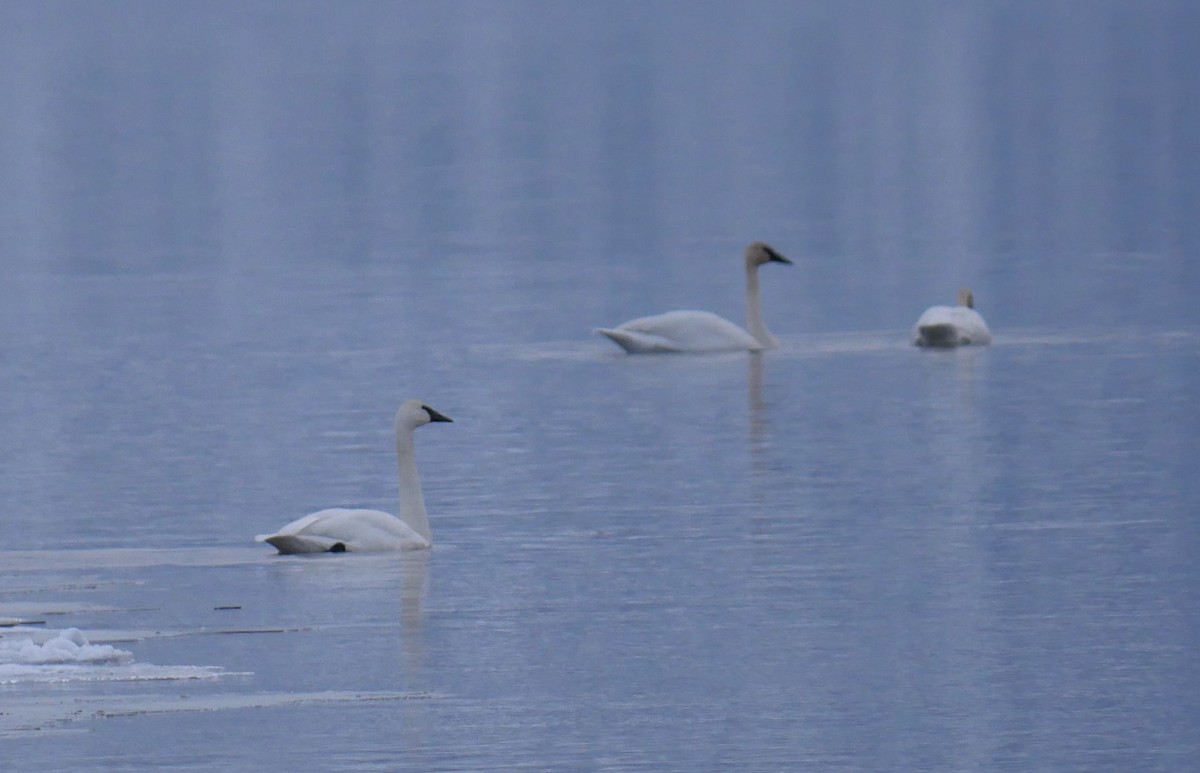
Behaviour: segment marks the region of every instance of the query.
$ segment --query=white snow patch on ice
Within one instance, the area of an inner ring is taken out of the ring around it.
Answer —
[[[134,662],[132,653],[107,644],[92,644],[80,629],[70,628],[56,632],[19,630],[8,632],[0,640],[0,684],[118,681],[177,680],[211,678],[227,674],[221,668],[202,666],[159,666]]]
[[[6,665],[31,665],[97,663],[112,664],[132,661],[132,654],[109,645],[93,645],[78,628],[68,628],[41,643],[36,642],[33,637],[10,640],[0,640],[0,668]]]

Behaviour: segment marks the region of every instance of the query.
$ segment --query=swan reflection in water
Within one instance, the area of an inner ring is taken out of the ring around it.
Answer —
[[[421,607],[425,597],[431,554],[429,550],[407,551],[402,558],[403,566],[402,574],[400,628],[402,659],[402,665],[406,672],[410,672],[421,667],[423,658]]]
[[[767,442],[766,438],[767,420],[764,392],[765,372],[763,352],[749,352],[748,357],[748,373],[747,384],[748,392],[749,446],[752,472],[758,477],[767,474],[765,454]]]

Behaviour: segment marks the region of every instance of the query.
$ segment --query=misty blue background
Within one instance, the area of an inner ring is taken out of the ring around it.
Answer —
[[[70,704],[71,721],[11,733],[0,748],[5,769],[235,767],[288,770],[317,761],[329,769],[1183,770],[1200,756],[1197,578],[1200,168],[1200,8],[1189,2],[525,2],[506,3],[14,2],[0,8],[0,610],[70,608],[47,625],[126,633],[138,662],[219,666],[231,675],[211,682],[0,685],[0,712]],[[277,558],[251,538],[324,505],[396,508],[391,414],[416,395],[456,420],[421,430],[416,444],[436,546],[428,556]],[[763,270],[765,316],[783,346],[763,356],[627,358],[590,329],[681,306],[742,318],[741,248],[761,238],[797,263]],[[969,284],[996,340],[978,351],[923,352],[908,345],[908,329],[925,306],[947,302]],[[344,691],[411,698],[269,705],[282,695]],[[196,699],[251,707],[187,712]]]

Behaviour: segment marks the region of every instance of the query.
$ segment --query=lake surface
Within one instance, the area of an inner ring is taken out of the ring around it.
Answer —
[[[0,768],[339,770],[1186,770],[1200,757],[1200,532],[1200,268],[1200,11],[1191,2],[879,3],[7,3],[0,15],[0,491]],[[418,430],[416,445],[436,546],[416,554],[279,557],[252,537],[326,505],[397,509],[392,414],[414,395],[455,419]],[[782,345],[762,355],[626,356],[591,329],[682,306],[742,319],[741,249],[764,238],[797,265],[763,268],[765,318]],[[908,342],[917,315],[969,284],[996,340],[988,348],[924,352]]]

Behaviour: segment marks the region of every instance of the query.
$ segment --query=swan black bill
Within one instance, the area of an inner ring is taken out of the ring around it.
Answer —
[[[783,256],[772,248],[768,247],[766,249],[770,262],[779,262],[788,265],[793,265],[793,262],[789,259]]]
[[[428,414],[431,422],[453,422],[453,420],[430,407],[426,405],[422,405],[422,407]]]

